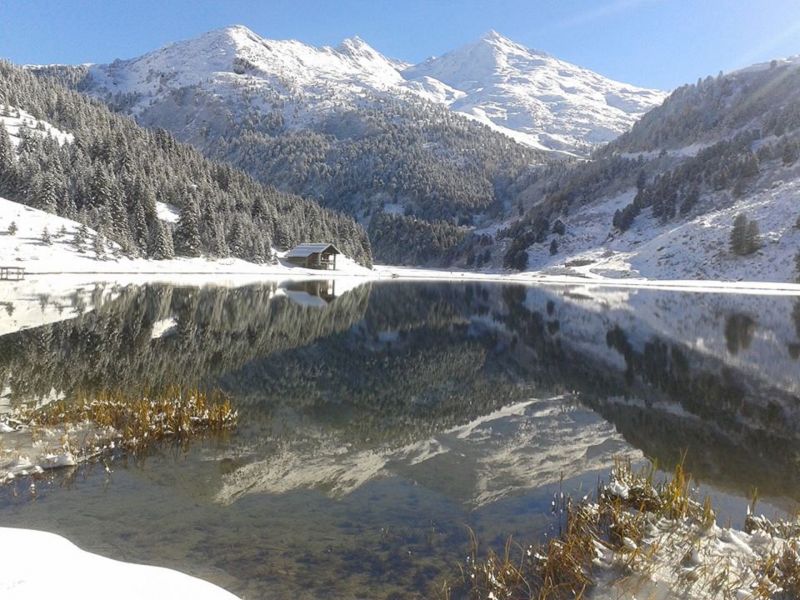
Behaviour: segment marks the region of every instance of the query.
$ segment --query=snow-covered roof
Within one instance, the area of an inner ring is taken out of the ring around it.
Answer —
[[[342,254],[333,244],[327,243],[303,243],[295,247],[287,254],[287,258],[300,257],[307,257],[313,254],[321,253],[330,249],[335,254]]]

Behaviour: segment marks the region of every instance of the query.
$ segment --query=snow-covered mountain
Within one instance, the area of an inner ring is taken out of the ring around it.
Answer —
[[[190,40],[178,42],[131,60],[118,60],[108,65],[95,65],[90,68],[90,82],[86,89],[98,97],[124,96],[129,99],[128,112],[137,117],[147,117],[150,109],[175,91],[198,85],[217,94],[220,101],[231,102],[231,117],[236,118],[236,105],[244,100],[241,95],[253,96],[250,109],[277,116],[290,128],[306,127],[317,117],[345,105],[357,105],[362,95],[402,88],[406,84],[399,70],[407,65],[386,58],[357,37],[345,40],[337,47],[315,47],[293,40],[265,40],[246,27],[237,25],[212,31]]]
[[[222,99],[231,101],[231,89],[241,85],[260,96],[261,110],[273,114],[279,106],[283,122],[290,127],[306,127],[315,117],[342,106],[357,106],[365,94],[382,94],[392,97],[409,93],[450,107],[533,147],[584,153],[599,143],[607,142],[628,130],[643,113],[664,101],[665,93],[620,83],[542,53],[528,49],[492,31],[474,43],[416,66],[387,58],[358,37],[346,39],[338,47],[314,47],[297,41],[267,40],[241,25],[215,30],[191,40],[175,43],[139,58],[91,67],[90,91],[98,96],[133,95],[128,111],[140,117],[163,94],[195,84],[212,84]]]
[[[608,142],[629,129],[645,112],[662,103],[667,94],[656,90],[640,88],[608,79],[591,71],[560,60],[545,53],[529,49],[491,30],[476,42],[406,69],[403,74],[408,80],[422,82],[429,88],[435,83],[451,91],[448,98],[442,98],[454,110],[470,115],[485,123],[511,133],[515,139],[539,147],[585,153],[598,144]]]

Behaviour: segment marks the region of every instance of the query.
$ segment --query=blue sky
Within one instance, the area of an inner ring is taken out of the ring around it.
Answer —
[[[800,0],[321,0],[223,0],[0,0],[0,56],[17,63],[66,63],[103,62],[136,56],[172,41],[192,37],[210,29],[238,23],[246,25],[264,37],[299,39],[308,43],[334,45],[344,38],[357,34],[386,55],[415,62],[472,41],[491,28],[519,42],[618,79],[640,85],[670,89],[703,76],[778,57],[800,54]]]

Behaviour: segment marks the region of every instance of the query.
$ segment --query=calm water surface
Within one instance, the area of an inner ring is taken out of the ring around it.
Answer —
[[[793,298],[496,285],[391,283],[361,286],[344,293],[328,281],[311,284],[263,285],[236,289],[153,286],[98,290],[81,316],[0,337],[0,380],[5,406],[83,390],[111,389],[142,390],[177,384],[220,387],[231,395],[241,415],[238,430],[225,437],[198,441],[185,450],[164,447],[137,461],[120,459],[53,474],[38,482],[21,481],[0,490],[0,524],[58,531],[86,549],[119,559],[169,566],[213,581],[246,598],[428,598],[467,554],[469,525],[485,546],[501,546],[508,535],[531,542],[552,533],[551,499],[557,492],[591,493],[619,455],[639,462],[648,456],[669,470],[685,452],[688,467],[720,505],[723,517],[740,523],[751,489],[758,488],[766,511],[793,511],[800,495],[800,300]]]

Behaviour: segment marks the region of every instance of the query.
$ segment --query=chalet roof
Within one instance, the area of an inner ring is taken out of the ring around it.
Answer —
[[[317,253],[321,253],[329,250],[334,254],[343,254],[333,244],[327,243],[304,243],[296,246],[287,254],[287,258],[302,257],[307,257]]]
[[[294,302],[303,306],[307,306],[317,308],[323,308],[328,306],[328,301],[320,297],[305,291],[290,290],[288,289],[283,291],[287,297]]]

